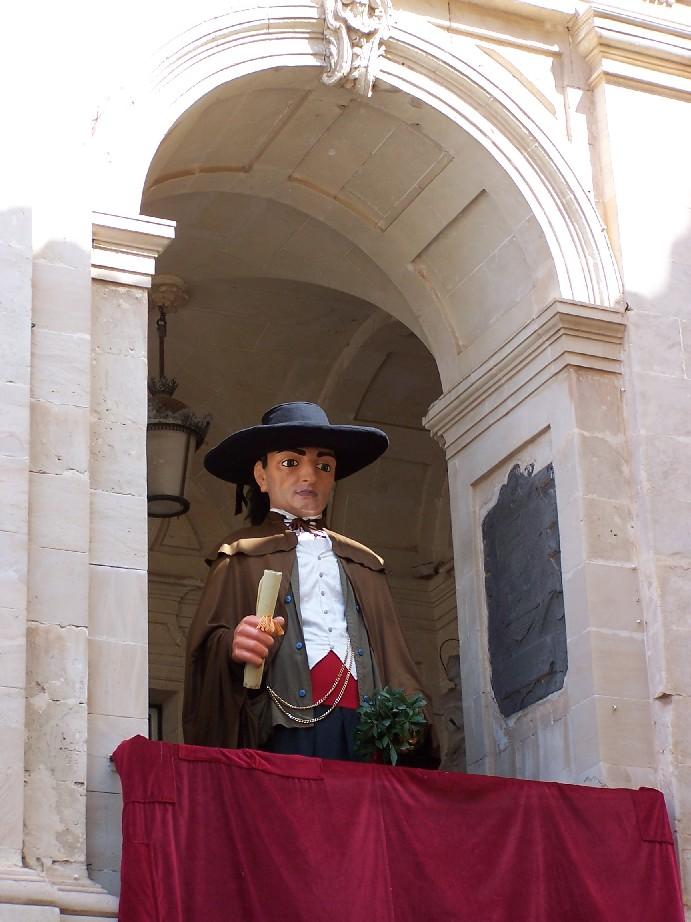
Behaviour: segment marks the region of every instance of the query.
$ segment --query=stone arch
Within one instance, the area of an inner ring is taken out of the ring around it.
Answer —
[[[615,260],[595,208],[575,172],[549,132],[528,93],[502,85],[502,76],[491,72],[471,46],[462,58],[443,46],[436,34],[414,32],[404,24],[394,27],[378,79],[407,92],[442,113],[477,140],[504,169],[529,204],[547,242],[558,282],[557,298],[614,307],[620,298],[621,288]],[[321,67],[324,59],[322,23],[317,6],[275,6],[235,11],[193,27],[166,45],[153,71],[132,88],[132,99],[124,98],[101,115],[96,136],[96,185],[103,210],[129,214],[137,212],[146,174],[158,146],[177,120],[196,102],[216,87],[243,76],[270,69],[301,66]]]

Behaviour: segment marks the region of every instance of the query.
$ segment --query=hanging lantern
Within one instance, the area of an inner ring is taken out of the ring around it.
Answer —
[[[150,303],[160,311],[156,323],[159,345],[159,375],[149,379],[149,389],[147,436],[147,482],[148,516],[155,518],[170,518],[185,514],[191,507],[186,495],[187,483],[194,453],[204,442],[210,422],[210,416],[200,417],[174,396],[178,381],[165,375],[165,340],[167,333],[167,312],[183,306],[189,300],[183,281],[173,276],[159,276],[154,279],[150,295]]]

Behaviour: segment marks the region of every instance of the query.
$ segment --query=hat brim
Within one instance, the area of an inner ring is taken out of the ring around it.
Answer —
[[[272,425],[256,426],[233,433],[208,452],[204,460],[205,467],[212,475],[231,483],[244,485],[253,482],[253,468],[257,460],[269,452],[296,448],[317,447],[333,449],[336,459],[335,479],[339,480],[351,475],[372,463],[384,453],[389,443],[388,436],[378,428],[349,425],[323,425],[304,423],[279,423]]]

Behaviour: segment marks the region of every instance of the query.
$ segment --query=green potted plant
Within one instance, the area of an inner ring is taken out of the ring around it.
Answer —
[[[355,741],[357,752],[373,761],[377,761],[396,765],[400,753],[408,752],[415,748],[421,739],[427,722],[423,710],[426,705],[424,697],[419,693],[408,695],[401,689],[393,689],[387,686],[375,692],[370,701],[361,705],[358,710],[359,722],[355,732]]]

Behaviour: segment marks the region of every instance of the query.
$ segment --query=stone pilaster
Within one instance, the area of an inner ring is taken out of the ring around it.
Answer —
[[[639,548],[642,618],[645,623],[659,787],[665,792],[678,847],[688,915],[691,919],[691,756],[688,741],[691,737],[691,628],[688,621],[691,596],[691,318],[690,274],[691,180],[687,154],[691,140],[691,20],[687,5],[671,1],[648,10],[618,9],[597,2],[579,16],[574,33],[576,46],[590,67],[597,123],[605,128],[594,151],[600,155],[603,188],[617,209],[610,212],[611,232],[616,236],[629,313],[625,402],[634,437],[631,441],[635,507],[640,534]],[[653,181],[641,184],[640,179],[646,172]]]
[[[92,876],[112,892],[117,892],[120,838],[120,783],[108,759],[120,740],[147,731],[148,703],[147,507],[146,490],[147,358],[147,298],[156,259],[173,237],[174,225],[167,221],[145,218],[124,218],[95,214],[92,262],[91,443],[90,447],[89,650],[87,822],[87,853]]]
[[[468,373],[431,408],[426,424],[447,450],[454,525],[455,561],[468,770],[521,777],[606,784],[654,783],[655,771],[650,700],[636,566],[636,551],[622,400],[621,356],[625,316],[614,310],[556,301],[507,341],[492,341],[492,331],[461,356]],[[492,691],[488,641],[481,524],[513,466],[540,468],[550,463],[554,466],[569,665],[563,689],[507,718],[500,713]]]

